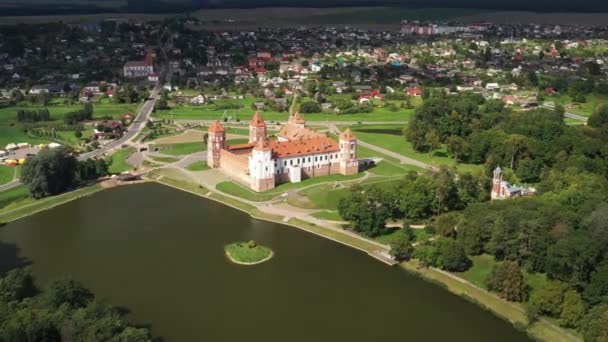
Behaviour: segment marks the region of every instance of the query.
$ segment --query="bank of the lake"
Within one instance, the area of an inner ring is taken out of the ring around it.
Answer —
[[[254,339],[262,341],[333,341],[337,340],[364,341],[386,339],[440,341],[460,339],[471,341],[527,341],[526,335],[513,329],[509,324],[466,301],[397,268],[387,267],[355,250],[283,225],[258,220],[216,202],[150,183],[107,190],[10,223],[0,229],[0,238],[3,255],[1,270],[17,262],[30,263],[41,284],[60,274],[71,274],[109,303],[120,303],[131,310],[130,320],[151,325],[153,333],[170,341]],[[254,240],[276,251],[274,258],[255,267],[243,267],[230,263],[220,251],[229,242]]]

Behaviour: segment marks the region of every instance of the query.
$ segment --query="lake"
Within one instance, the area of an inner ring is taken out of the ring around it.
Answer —
[[[160,185],[150,183],[107,190],[0,227],[0,272],[22,261],[31,262],[37,281],[42,285],[52,278],[69,273],[109,304],[130,308],[129,321],[150,326],[154,335],[163,337],[165,341],[332,341],[529,341],[526,335],[516,330],[508,323],[462,299],[397,267],[391,268],[356,250],[292,227],[256,220],[246,214],[216,202]],[[229,242],[254,240],[273,249],[275,257],[267,262],[253,267],[231,264],[224,255],[223,246]]]

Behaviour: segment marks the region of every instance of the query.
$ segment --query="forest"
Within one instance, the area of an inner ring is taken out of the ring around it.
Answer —
[[[383,187],[353,188],[351,195],[339,202],[339,213],[350,222],[353,230],[371,237],[384,234],[387,220],[404,220],[406,229],[408,223],[426,224],[426,230],[435,234],[436,239],[414,243],[411,233],[393,244],[393,254],[401,259],[415,258],[424,266],[434,266],[448,271],[461,272],[471,267],[471,256],[490,255],[498,262],[486,280],[486,288],[507,300],[525,303],[530,321],[542,315],[554,318],[560,325],[580,331],[587,341],[606,341],[608,328],[608,106],[598,107],[586,125],[569,126],[564,123],[562,108],[515,111],[494,100],[486,101],[478,95],[450,96],[434,93],[417,111],[403,135],[419,151],[432,151],[445,144],[452,157],[459,161],[484,165],[482,172],[457,174],[454,170],[446,167],[420,174],[412,173],[403,179]],[[505,167],[507,180],[513,183],[525,182],[537,189],[537,195],[502,201],[489,201],[491,171],[497,166]],[[523,273],[547,276],[548,284],[532,292]]]

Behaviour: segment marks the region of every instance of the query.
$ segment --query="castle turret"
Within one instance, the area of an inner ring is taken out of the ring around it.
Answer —
[[[266,140],[267,136],[267,128],[266,124],[261,115],[260,112],[256,112],[250,122],[249,127],[249,143],[257,143],[261,141]]]
[[[357,145],[357,139],[348,127],[339,137],[340,153],[340,173],[344,175],[353,175],[358,173]]]
[[[275,171],[274,162],[272,158],[272,149],[268,141],[265,139],[258,142],[256,146],[253,148],[251,156],[249,158],[249,172],[252,189],[259,192],[274,188],[275,186]]]
[[[502,176],[503,170],[499,167],[497,167],[493,172],[493,180],[492,185],[491,198],[492,200],[496,199],[500,199],[504,197],[504,195],[502,192]]]
[[[299,112],[294,112],[296,113],[291,114],[288,120],[288,123],[293,124],[298,127],[300,128],[304,128],[305,124],[305,120],[302,117]]]
[[[207,155],[207,163],[209,167],[214,168],[218,168],[220,165],[220,158],[221,150],[225,148],[226,140],[226,133],[224,127],[218,122],[220,121],[216,121],[208,128]]]

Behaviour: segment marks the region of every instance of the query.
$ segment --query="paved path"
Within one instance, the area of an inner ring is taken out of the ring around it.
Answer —
[[[565,114],[564,112],[564,117],[573,119],[581,121],[587,122],[588,118],[584,116],[573,113],[570,113],[566,112]]]

